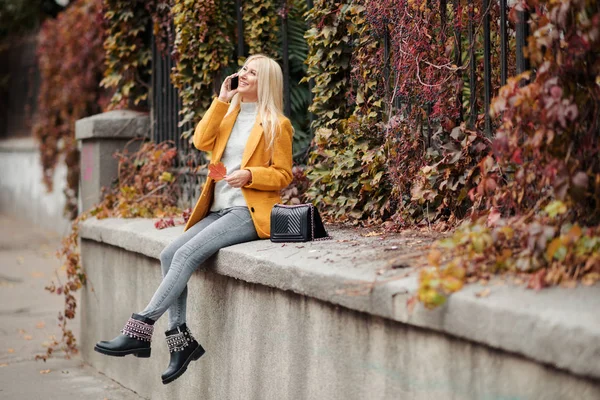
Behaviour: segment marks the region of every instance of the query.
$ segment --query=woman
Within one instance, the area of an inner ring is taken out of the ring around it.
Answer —
[[[119,336],[110,341],[102,341],[96,344],[95,351],[112,356],[122,356],[130,354],[139,357],[151,357],[150,344],[154,323],[165,311],[169,310],[169,323],[166,338],[171,355],[169,366],[162,376],[163,384],[171,382],[183,374],[191,361],[199,359],[204,353],[202,346],[195,340],[186,324],[187,282],[194,271],[206,260],[221,248],[235,244],[270,237],[270,214],[272,206],[280,201],[279,191],[292,181],[292,126],[282,112],[282,95],[283,79],[281,69],[275,61],[263,55],[250,56],[239,72],[226,78],[221,87],[219,97],[215,99],[195,130],[193,142],[197,149],[212,152],[212,163],[223,162],[228,172],[224,179],[218,182],[209,177],[182,235],[177,238],[162,251],[160,257],[163,280],[146,308],[129,319]],[[239,80],[239,88],[231,90],[231,79],[237,75]]]

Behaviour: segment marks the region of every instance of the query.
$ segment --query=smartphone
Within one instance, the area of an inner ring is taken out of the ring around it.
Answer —
[[[231,90],[234,90],[238,88],[239,80],[238,76],[236,76],[231,79],[230,86]]]

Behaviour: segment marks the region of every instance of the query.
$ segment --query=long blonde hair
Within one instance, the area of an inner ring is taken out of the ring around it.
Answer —
[[[249,57],[245,62],[244,67],[250,62],[255,60],[258,80],[258,88],[257,93],[258,97],[257,106],[259,115],[260,113],[267,149],[273,150],[273,146],[279,131],[279,118],[283,113],[283,76],[281,68],[277,62],[269,57],[261,54],[257,54]],[[229,114],[238,107],[241,101],[241,94],[237,93],[232,99],[227,114]]]

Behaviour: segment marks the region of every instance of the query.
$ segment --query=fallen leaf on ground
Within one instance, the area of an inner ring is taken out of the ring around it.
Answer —
[[[600,274],[598,273],[593,272],[586,274],[582,279],[582,283],[587,286],[591,286],[595,284],[596,282],[600,280]]]
[[[45,276],[44,272],[34,271],[30,273],[30,276],[34,278],[41,278]]]
[[[409,298],[406,303],[407,311],[409,315],[412,315],[418,300],[417,296],[413,296]]]
[[[1,365],[0,363],[0,368],[8,366],[8,364],[6,363],[2,363]]]
[[[571,289],[577,287],[577,281],[573,280],[567,280],[562,282],[561,282],[560,286],[564,288],[568,288]]]
[[[19,329],[18,332],[20,334],[26,334],[26,331],[23,329]]]
[[[361,236],[366,237],[371,237],[383,235],[382,234],[381,232],[373,231],[372,232],[368,232],[368,233]]]
[[[16,259],[17,263],[20,265],[22,265],[24,262],[24,257],[22,256],[18,256]]]
[[[6,351],[8,351],[8,353],[13,353],[16,351],[12,348],[10,348]]]
[[[491,291],[490,287],[485,289],[479,292],[475,293],[475,296],[480,298],[487,297],[490,295]]]
[[[41,321],[36,324],[36,328],[41,329],[45,327],[45,322]]]
[[[40,374],[46,374],[50,373],[51,370],[49,369],[45,369],[47,370],[40,370]]]
[[[34,338],[30,335],[25,335],[24,338],[26,340],[31,340]]]
[[[220,162],[216,164],[209,164],[208,168],[209,172],[208,176],[218,182],[219,181],[223,179],[227,175],[227,171],[223,163],[221,162]]]

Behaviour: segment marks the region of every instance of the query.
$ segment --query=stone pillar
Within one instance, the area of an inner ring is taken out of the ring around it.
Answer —
[[[114,152],[123,150],[126,145],[135,138],[146,139],[150,137],[150,121],[147,113],[125,110],[115,110],[82,119],[76,122],[76,138],[79,142],[81,170],[80,175],[80,195],[79,212],[88,211],[92,206],[100,201],[103,187],[109,187],[117,177],[118,167],[118,162],[113,156]],[[136,151],[144,140],[137,140],[127,146],[130,152]]]

